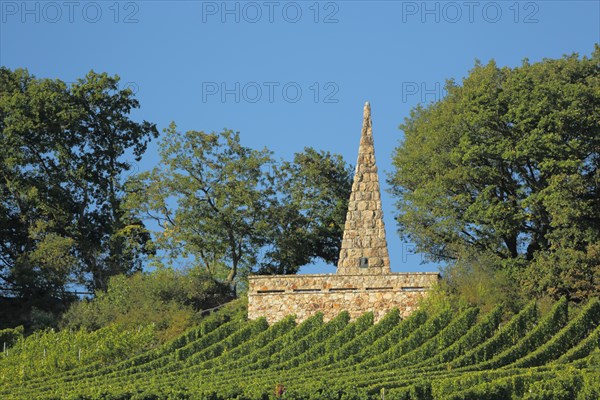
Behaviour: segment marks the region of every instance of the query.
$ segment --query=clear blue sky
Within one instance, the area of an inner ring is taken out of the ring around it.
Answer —
[[[596,1],[327,1],[259,1],[255,2],[217,1],[1,1],[0,6],[0,64],[11,68],[24,67],[37,76],[73,81],[91,70],[121,75],[122,82],[136,90],[141,106],[134,117],[155,122],[161,130],[174,120],[181,130],[220,130],[225,127],[241,132],[243,144],[256,148],[269,147],[277,157],[287,159],[307,146],[339,153],[350,163],[355,164],[364,102],[371,101],[377,160],[385,190],[385,173],[391,171],[391,153],[403,135],[398,126],[417,103],[434,101],[443,95],[441,88],[446,78],[462,79],[478,58],[484,63],[494,58],[499,65],[518,66],[524,58],[534,61],[576,52],[588,56],[600,38],[600,1]],[[411,253],[412,244],[401,242],[395,230],[393,199],[384,191],[383,203],[392,271],[437,271],[437,264],[421,264],[421,255]],[[157,163],[156,146],[152,146],[136,168],[146,170]],[[335,268],[316,264],[301,271],[314,273],[334,272]]]

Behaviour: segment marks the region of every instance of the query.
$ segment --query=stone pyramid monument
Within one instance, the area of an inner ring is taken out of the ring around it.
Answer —
[[[381,195],[375,156],[370,106],[368,102],[364,105],[362,130],[355,173],[347,214],[337,269],[338,275],[390,274],[390,266],[381,201]]]
[[[375,322],[381,320],[393,307],[398,307],[404,319],[417,309],[418,302],[439,279],[439,273],[391,273],[382,209],[378,172],[375,157],[370,106],[367,102],[364,107],[363,122],[356,169],[349,203],[339,260],[336,274],[254,275],[248,277],[248,319],[265,317],[269,323],[278,321],[293,313],[298,323],[317,313],[322,313],[324,322],[333,319],[344,309],[348,312],[351,319],[355,319],[367,312],[373,312]]]

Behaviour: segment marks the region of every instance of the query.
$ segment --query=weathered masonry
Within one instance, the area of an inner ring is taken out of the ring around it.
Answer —
[[[376,322],[393,308],[398,306],[404,318],[415,310],[418,301],[439,278],[438,273],[391,273],[380,194],[380,189],[376,164],[369,103],[365,103],[363,124],[356,168],[348,209],[339,260],[336,274],[306,275],[254,276],[249,277],[249,296],[248,317],[252,319],[265,316],[270,323],[275,322],[290,314],[294,314],[299,322],[320,311],[326,321],[335,317],[340,311],[347,310],[353,319],[368,311],[373,311]]]

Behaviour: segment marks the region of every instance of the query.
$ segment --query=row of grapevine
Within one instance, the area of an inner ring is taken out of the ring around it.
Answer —
[[[263,400],[275,398],[274,390],[277,385],[285,386],[285,399],[505,399],[515,398],[538,399],[595,399],[600,397],[600,303],[597,298],[591,301],[572,317],[565,299],[555,303],[545,315],[540,315],[535,303],[530,303],[519,313],[504,321],[501,306],[485,314],[476,308],[445,309],[433,315],[422,310],[401,321],[398,310],[394,310],[375,325],[371,312],[351,322],[346,311],[326,323],[320,313],[297,325],[292,315],[269,326],[264,319],[249,321],[240,313],[229,315],[217,313],[205,319],[202,324],[173,341],[141,353],[138,348],[127,348],[133,354],[125,360],[119,354],[112,363],[103,358],[91,358],[87,364],[74,363],[50,369],[38,368],[36,373],[24,378],[17,374],[19,365],[46,365],[32,361],[42,345],[48,345],[51,336],[22,339],[14,347],[14,354],[0,359],[1,399],[234,399]],[[25,357],[31,353],[29,364],[15,356]]]

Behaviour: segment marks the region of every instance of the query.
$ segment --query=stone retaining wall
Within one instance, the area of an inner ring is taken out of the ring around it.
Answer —
[[[265,316],[269,323],[277,322],[290,314],[296,314],[296,322],[301,322],[318,312],[323,312],[325,321],[332,320],[341,310],[347,310],[352,320],[366,312],[373,310],[376,322],[393,308],[398,307],[403,318],[409,315],[416,309],[418,301],[439,278],[438,273],[410,273],[408,274],[362,275],[319,275],[255,276],[249,277],[250,285],[248,313],[249,320]]]

